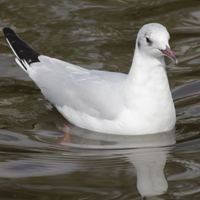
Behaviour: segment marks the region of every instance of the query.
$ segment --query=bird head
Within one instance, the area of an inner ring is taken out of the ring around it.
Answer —
[[[169,57],[172,60],[176,63],[178,63],[178,62],[174,54],[170,48],[169,43],[170,36],[166,28],[160,24],[156,23],[151,23],[143,26],[138,33],[137,40],[137,44],[138,50],[142,53],[146,54],[153,57],[158,58],[165,56]]]

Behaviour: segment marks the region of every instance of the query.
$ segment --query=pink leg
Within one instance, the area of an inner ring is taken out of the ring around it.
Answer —
[[[65,122],[64,125],[66,129],[65,135],[63,139],[62,138],[61,143],[64,142],[70,143],[70,130],[67,124]]]

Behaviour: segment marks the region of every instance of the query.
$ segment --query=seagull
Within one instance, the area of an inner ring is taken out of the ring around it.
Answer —
[[[92,131],[111,134],[130,135],[135,135],[150,134],[172,130],[176,122],[176,114],[167,76],[166,72],[164,56],[168,57],[176,63],[178,62],[168,43],[170,37],[168,31],[163,25],[156,23],[150,23],[143,26],[138,32],[132,64],[129,73],[127,74],[97,70],[89,70],[73,64],[54,58],[39,54],[19,38],[13,30],[7,27],[3,29],[7,41],[15,56],[16,63],[24,70],[40,89],[43,94],[69,122],[79,127]]]

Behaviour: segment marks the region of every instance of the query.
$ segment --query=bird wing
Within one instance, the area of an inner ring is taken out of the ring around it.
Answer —
[[[121,101],[120,88],[119,86],[122,80],[123,82],[127,76],[127,75],[119,73],[94,70],[88,70],[83,68],[57,59],[44,56],[39,54],[19,38],[19,37],[11,28],[4,28],[3,31],[10,46],[16,56],[16,61],[21,68],[28,74],[39,87],[46,98],[56,106],[62,112],[62,107],[66,106],[75,112],[84,113],[98,119],[114,119],[120,112],[123,107]]]
[[[29,75],[34,81],[38,86],[47,99],[54,104],[59,107],[67,106],[78,112],[85,113],[93,117],[101,119],[112,119],[116,117],[119,110],[122,106],[120,104],[120,94],[118,85],[122,81],[124,81],[127,75],[119,73],[108,72],[95,70],[88,70],[72,64],[56,59],[45,56],[39,56],[38,58],[40,62],[32,63],[29,69]]]

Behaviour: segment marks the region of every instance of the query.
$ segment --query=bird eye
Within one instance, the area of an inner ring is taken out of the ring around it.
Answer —
[[[146,41],[148,44],[152,44],[152,41],[147,37],[146,36]]]

